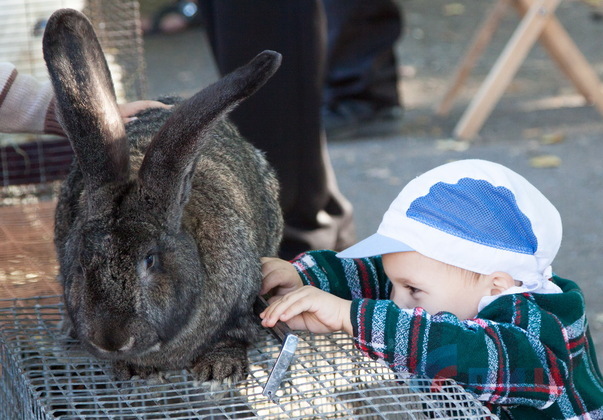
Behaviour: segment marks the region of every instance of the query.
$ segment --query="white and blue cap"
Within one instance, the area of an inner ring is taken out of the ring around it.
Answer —
[[[560,246],[562,235],[562,225],[559,213],[550,201],[536,188],[523,177],[500,164],[482,160],[471,159],[452,162],[435,168],[419,176],[407,184],[387,210],[376,234],[337,254],[341,258],[360,258],[396,252],[415,251],[435,260],[481,274],[490,274],[501,270],[522,283],[521,287],[511,287],[507,293],[531,292],[536,293],[561,293],[560,289],[549,280],[552,275],[552,263]]]

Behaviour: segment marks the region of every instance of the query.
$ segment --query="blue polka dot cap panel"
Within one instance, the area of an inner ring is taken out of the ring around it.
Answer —
[[[533,255],[538,248],[538,241],[529,219],[520,209],[513,193],[508,189],[501,186],[497,187],[485,180],[468,178],[462,178],[455,184],[439,182],[431,186],[428,194],[413,201],[407,211],[407,217],[452,235],[480,244],[509,251]]]

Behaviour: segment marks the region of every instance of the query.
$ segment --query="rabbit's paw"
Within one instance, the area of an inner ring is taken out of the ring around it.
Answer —
[[[137,377],[153,383],[158,383],[162,381],[162,376],[160,371],[153,367],[138,366],[124,361],[116,361],[112,363],[113,373],[117,380],[124,381]]]
[[[203,382],[212,381],[213,385],[222,384],[231,384],[239,381],[245,378],[248,372],[248,363],[246,346],[238,343],[230,343],[227,345],[219,345],[203,354],[198,357],[190,370],[196,382]]]

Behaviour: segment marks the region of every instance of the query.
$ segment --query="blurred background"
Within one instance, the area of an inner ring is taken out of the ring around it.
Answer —
[[[387,206],[407,182],[422,172],[449,161],[470,158],[480,158],[499,162],[522,174],[542,191],[558,207],[564,222],[564,239],[553,269],[558,275],[577,281],[584,288],[590,322],[600,361],[603,357],[603,215],[603,118],[595,106],[589,105],[537,41],[476,137],[469,142],[453,138],[453,130],[519,23],[518,14],[510,8],[447,115],[439,117],[434,111],[450,82],[459,61],[468,47],[474,34],[495,2],[480,0],[401,0],[396,3],[403,11],[405,20],[404,32],[395,45],[399,79],[398,90],[403,103],[403,115],[364,132],[360,130],[347,137],[327,138],[329,153],[341,191],[352,202],[358,240],[374,233]],[[46,73],[40,63],[39,39],[45,15],[59,7],[87,8],[89,14],[97,13],[97,30],[110,32],[104,44],[118,89],[118,95],[124,100],[172,95],[187,97],[217,79],[218,75],[201,16],[194,2],[177,2],[165,0],[75,2],[30,0],[0,0],[0,60],[15,62],[20,70],[44,78]],[[599,77],[603,79],[603,24],[600,1],[564,0],[555,14]],[[0,196],[3,206],[52,198],[57,184],[49,183],[33,188],[26,184],[8,186],[6,180]],[[3,135],[0,139],[6,171],[8,154],[40,141],[38,137]],[[16,18],[18,11],[33,18]]]
[[[451,160],[473,158],[493,160],[506,165],[524,176],[540,189],[559,209],[564,223],[564,239],[553,269],[558,275],[572,279],[584,287],[590,323],[598,351],[599,359],[603,359],[603,166],[603,118],[596,108],[588,104],[537,41],[476,138],[467,143],[452,137],[452,131],[519,23],[518,14],[510,8],[457,98],[448,116],[440,117],[434,111],[450,82],[458,63],[494,2],[479,0],[407,0],[398,2],[405,15],[405,30],[395,47],[400,78],[398,87],[404,108],[402,120],[384,123],[379,136],[360,133],[353,137],[328,141],[329,152],[340,188],[353,205],[358,239],[365,238],[375,232],[388,205],[406,183],[418,174]],[[144,37],[148,90],[150,97],[171,93],[187,96],[218,76],[202,24],[195,24],[170,33],[150,33]],[[603,30],[599,2],[567,0],[561,3],[556,12],[557,17],[598,75],[603,79]],[[161,2],[140,2],[143,20],[151,16]]]

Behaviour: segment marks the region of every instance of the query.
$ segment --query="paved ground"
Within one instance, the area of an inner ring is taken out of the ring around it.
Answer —
[[[603,164],[603,117],[585,103],[539,45],[532,51],[508,90],[481,131],[481,136],[462,151],[448,150],[450,133],[470,99],[517,23],[514,11],[510,12],[448,118],[434,117],[433,108],[442,94],[456,63],[488,7],[493,3],[479,0],[459,0],[455,2],[440,0],[410,0],[402,2],[406,15],[405,35],[397,47],[403,78],[400,86],[406,109],[404,118],[392,135],[384,137],[364,137],[330,142],[329,149],[341,189],[354,205],[359,239],[369,235],[376,230],[383,212],[402,187],[415,176],[435,166],[455,159],[478,158],[493,160],[508,166],[531,180],[558,208],[564,221],[564,238],[554,269],[556,273],[579,282],[585,291],[591,329],[598,347],[599,360],[603,360],[603,220]],[[174,35],[147,37],[146,52],[150,96],[172,93],[188,96],[217,76],[201,29]],[[590,8],[583,2],[565,0],[556,14],[603,80],[603,22],[592,20]],[[532,166],[531,159],[543,155],[554,155],[561,161],[557,167],[543,169]],[[551,137],[563,140],[554,144],[543,144]]]

